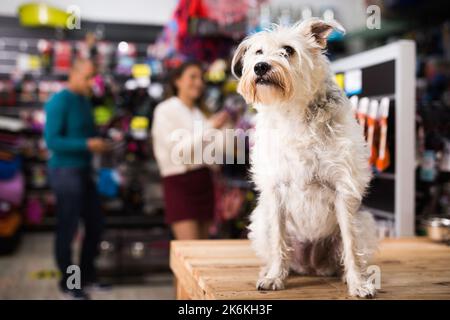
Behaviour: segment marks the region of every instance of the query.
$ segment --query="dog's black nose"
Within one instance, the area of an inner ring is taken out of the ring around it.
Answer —
[[[254,65],[254,71],[257,76],[262,76],[266,74],[270,69],[270,65],[268,63],[264,62],[260,62]]]

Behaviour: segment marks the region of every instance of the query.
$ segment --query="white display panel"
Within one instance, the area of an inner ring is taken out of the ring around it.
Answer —
[[[391,176],[395,183],[394,192],[394,209],[393,216],[395,223],[395,233],[396,237],[405,236],[414,236],[415,228],[415,67],[416,63],[415,50],[415,41],[403,40],[391,44],[335,61],[330,65],[335,73],[344,73],[350,71],[372,67],[391,61],[395,61],[395,91],[393,97],[395,104],[395,174]],[[393,79],[385,79],[388,81]]]

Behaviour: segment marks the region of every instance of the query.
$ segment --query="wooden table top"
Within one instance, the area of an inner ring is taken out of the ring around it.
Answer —
[[[260,262],[251,249],[248,240],[198,240],[194,241],[172,241],[170,262],[171,268],[177,279],[177,284],[182,287],[185,293],[181,296],[196,299],[354,299],[347,295],[346,287],[339,278],[298,276],[294,275],[289,276],[286,285],[286,289],[281,291],[256,291],[255,284],[259,270]],[[403,239],[391,239],[382,241],[379,250],[370,265],[378,265],[381,272],[381,288],[377,294],[377,299],[450,299],[450,246],[434,243],[424,238],[407,238]]]

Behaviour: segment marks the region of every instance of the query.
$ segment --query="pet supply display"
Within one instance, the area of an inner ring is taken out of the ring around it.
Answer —
[[[7,238],[13,236],[14,232],[15,234],[21,223],[21,218],[19,214],[20,213],[14,212],[4,218],[0,219],[0,239],[3,238]]]
[[[380,135],[379,143],[378,156],[376,160],[376,167],[379,172],[383,171],[390,166],[390,152],[387,143],[388,120],[390,99],[386,97],[383,97],[380,103],[379,119]]]
[[[72,53],[72,47],[70,43],[69,42],[61,41],[56,41],[54,44],[54,50],[53,67],[55,71],[55,72],[62,73],[67,73],[69,70],[71,65]]]
[[[131,119],[130,127],[131,129],[131,134],[134,139],[138,140],[142,140],[146,139],[148,135],[149,121],[147,117],[137,116],[136,116]]]
[[[3,181],[13,179],[18,174],[22,164],[21,158],[17,156],[15,156],[8,160],[1,160],[0,158],[0,182]]]
[[[443,172],[450,172],[450,140],[446,139],[445,139],[443,143],[444,143],[444,146],[442,158],[440,162],[440,170]]]
[[[43,188],[48,186],[47,167],[44,165],[36,164],[31,167],[30,178],[30,186],[33,188]]]
[[[369,98],[365,97],[364,97],[359,100],[359,104],[357,112],[357,118],[359,123],[362,128],[364,128],[363,131],[366,132],[366,119],[369,107],[370,102]]]
[[[420,174],[415,156],[414,142],[415,100],[415,69],[411,67],[415,58],[416,48],[413,41],[406,40],[393,42],[389,44],[332,61],[331,66],[335,73],[342,74],[347,77],[349,72],[359,71],[352,75],[349,88],[355,89],[346,91],[348,95],[355,94],[359,97],[358,118],[364,125],[366,140],[369,140],[369,127],[371,122],[368,118],[372,101],[377,100],[379,110],[376,115],[375,128],[370,149],[371,154],[376,156],[375,160],[371,159],[371,168],[373,172],[369,187],[362,201],[363,207],[373,215],[377,221],[384,220],[392,224],[392,231],[388,235],[403,236],[410,236],[415,234],[416,227],[415,222],[416,193],[415,186],[421,184],[420,179],[416,179],[416,174]],[[370,109],[365,112],[359,112],[364,109],[364,103]],[[411,60],[410,64],[402,64],[407,60]],[[388,110],[383,111],[386,105]],[[358,93],[353,92],[357,89]]]
[[[36,225],[42,222],[42,220],[44,213],[44,209],[42,205],[40,200],[36,197],[29,197],[26,206],[26,219],[27,223]]]
[[[215,61],[209,66],[209,67],[205,75],[206,80],[212,82],[212,83],[216,83],[224,81],[226,77],[226,69],[227,65],[225,61],[223,59],[219,59]]]
[[[357,113],[358,108],[358,104],[359,98],[357,95],[352,95],[354,96],[351,96],[349,100],[350,100],[351,105],[352,109],[352,111],[355,115],[355,118]]]
[[[21,88],[19,98],[20,101],[25,104],[29,104],[29,103],[37,100],[37,96],[38,90],[37,83],[34,81],[25,81],[21,84]]]
[[[148,89],[148,93],[150,97],[151,97],[158,101],[162,99],[164,93],[164,89],[162,84],[160,83],[151,83]]]
[[[0,80],[0,106],[14,106],[16,103],[16,91],[15,91],[13,82],[9,80]]]
[[[223,103],[223,110],[224,110],[229,113],[231,120],[235,122],[238,121],[239,117],[246,111],[247,107],[247,106],[244,99],[239,95],[235,94],[229,94],[225,99]]]
[[[11,203],[5,201],[1,201],[0,199],[0,219],[5,217],[9,215],[11,213],[12,207]]]
[[[205,104],[209,112],[213,113],[218,111],[217,110],[220,108],[220,104],[221,92],[220,88],[214,87],[210,87],[206,89],[205,98]]]
[[[41,65],[44,72],[45,73],[50,73],[52,65],[53,54],[53,47],[52,42],[45,39],[40,39],[37,44],[37,48],[39,52],[40,56]]]
[[[100,126],[107,125],[113,117],[113,111],[111,107],[106,106],[102,105],[99,105],[94,108],[94,120],[96,124]]]
[[[18,71],[23,74],[24,73],[33,73],[39,71],[41,68],[41,63],[40,56],[36,55],[28,54],[19,54],[17,58],[17,62],[16,66]]]
[[[117,51],[117,65],[115,70],[118,74],[127,76],[131,75],[133,65],[135,64],[136,48],[135,44],[123,41],[118,44]]]
[[[422,181],[431,182],[432,182],[436,179],[437,173],[436,155],[434,151],[432,150],[426,150],[423,155],[422,161],[420,169],[420,177]]]
[[[20,229],[22,223],[22,219],[20,214],[16,211],[12,211],[11,213],[4,217],[0,219],[0,255],[10,254],[14,252],[18,245],[20,241],[21,236]]]
[[[0,180],[0,200],[4,200],[16,205],[20,205],[22,201],[24,193],[25,184],[24,183],[24,179],[22,173],[17,172],[14,177],[8,180]]]
[[[117,196],[121,179],[117,171],[107,168],[101,168],[99,171],[98,183],[97,185],[99,193],[103,196],[112,198]]]
[[[43,131],[45,123],[45,112],[42,110],[34,110],[28,114],[26,113],[21,113],[21,116],[23,120],[27,123],[27,128],[28,128],[35,131]]]
[[[104,78],[100,75],[96,75],[93,80],[92,90],[95,96],[96,95],[98,97],[104,96],[105,92],[105,83]]]
[[[426,227],[428,237],[433,241],[442,242],[446,242],[450,241],[450,217],[434,217],[427,219],[424,223]]]
[[[376,160],[377,156],[377,148],[376,148],[374,139],[378,113],[378,106],[379,104],[377,100],[371,100],[370,103],[368,115],[367,120],[367,144],[370,150],[369,162],[371,165],[375,165]]]
[[[99,70],[102,74],[108,72],[108,71],[113,63],[114,49],[114,45],[111,43],[103,41],[97,41],[95,45],[96,51],[97,49],[97,54],[95,58],[99,68]]]
[[[25,124],[22,120],[10,117],[0,116],[0,130],[5,130],[13,132],[19,132],[27,127]]]
[[[44,3],[22,3],[18,8],[18,13],[20,24],[27,27],[44,27],[65,28],[69,14],[69,13],[54,6],[49,5]]]

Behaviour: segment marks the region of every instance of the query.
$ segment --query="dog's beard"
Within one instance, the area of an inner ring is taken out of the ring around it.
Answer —
[[[238,87],[238,92],[243,95],[247,102],[250,103],[275,104],[280,102],[289,100],[292,96],[293,86],[289,70],[281,64],[273,62],[271,65],[271,70],[266,74],[262,76],[256,76],[252,70],[245,72],[242,77]]]

